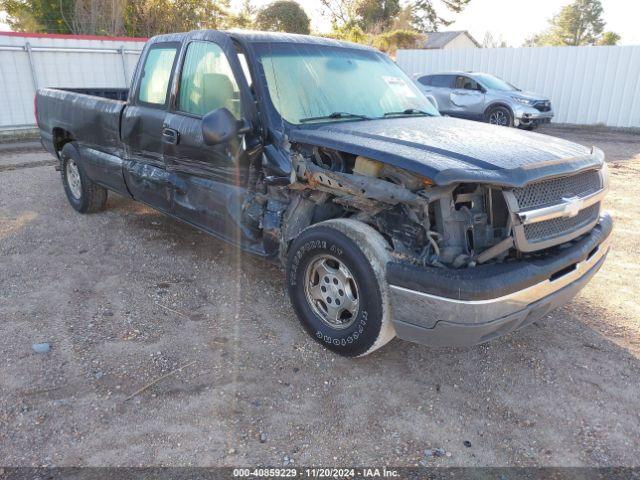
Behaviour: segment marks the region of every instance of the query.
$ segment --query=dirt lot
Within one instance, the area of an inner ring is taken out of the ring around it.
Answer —
[[[353,361],[334,356],[306,337],[292,312],[284,291],[283,273],[275,266],[232,250],[220,242],[124,198],[111,194],[107,212],[81,217],[69,207],[49,156],[36,149],[0,148],[0,336],[0,465],[244,465],[350,465],[519,466],[640,465],[640,313],[638,285],[640,266],[640,135],[547,127],[544,132],[588,144],[599,144],[612,160],[612,191],[607,203],[616,220],[614,249],[602,271],[575,301],[532,326],[484,346],[464,349],[432,349],[396,340],[369,357]],[[196,362],[128,400],[133,392],[177,367]],[[50,342],[50,353],[34,354],[32,343]],[[425,449],[444,448],[450,455],[426,458]]]

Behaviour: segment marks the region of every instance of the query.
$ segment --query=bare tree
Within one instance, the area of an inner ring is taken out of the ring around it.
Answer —
[[[70,26],[73,33],[78,34],[93,34],[108,35],[113,36],[125,34],[124,15],[126,0],[76,0],[73,15]]]
[[[358,1],[356,0],[319,0],[323,8],[323,13],[328,15],[334,25],[343,26],[353,23],[356,18],[356,12]]]
[[[507,48],[508,46],[507,44],[501,36],[496,37],[495,38],[491,32],[487,31],[485,34],[482,44],[482,48]]]

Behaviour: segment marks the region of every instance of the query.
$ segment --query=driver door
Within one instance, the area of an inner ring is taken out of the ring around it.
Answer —
[[[483,114],[484,108],[485,96],[483,88],[474,80],[466,76],[457,76],[455,82],[454,88],[451,92],[450,97],[453,111],[459,112],[460,116],[471,118],[475,118]]]
[[[226,35],[218,32],[205,32],[207,36],[193,38],[187,43],[182,53],[174,87],[172,107],[165,119],[162,132],[164,157],[173,187],[173,214],[192,224],[235,243],[242,241],[240,223],[242,204],[245,199],[249,164],[261,151],[259,139],[250,133],[238,135],[230,141],[212,146],[206,145],[203,140],[201,125],[203,116],[220,108],[227,108],[239,122],[247,117],[245,105],[253,103],[246,98],[246,80],[243,75],[233,43]]]

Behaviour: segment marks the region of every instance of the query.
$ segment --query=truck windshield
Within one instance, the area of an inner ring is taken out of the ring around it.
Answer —
[[[435,108],[398,66],[386,56],[374,51],[308,44],[261,44],[257,48],[271,99],[277,111],[284,119],[292,124],[363,120],[374,118],[392,118],[389,114],[396,116],[407,115],[439,115]]]

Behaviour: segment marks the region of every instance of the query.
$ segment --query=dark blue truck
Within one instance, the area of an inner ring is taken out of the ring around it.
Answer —
[[[319,343],[344,356],[361,356],[376,350],[394,337],[429,345],[469,345],[480,343],[535,321],[576,294],[600,268],[608,252],[612,220],[601,208],[608,182],[603,152],[551,137],[441,116],[413,83],[388,57],[372,49],[329,39],[282,34],[207,31],[155,36],[145,46],[129,90],[92,92],[57,89],[39,89],[36,100],[37,118],[44,147],[59,159],[63,185],[69,202],[81,214],[104,209],[108,190],[135,199],[250,252],[284,264],[291,302],[303,326]]]

